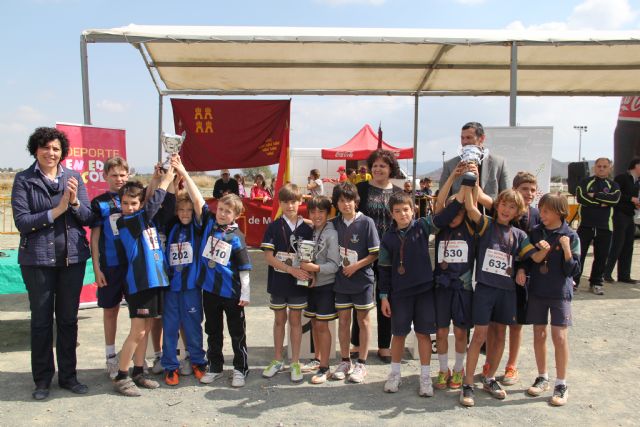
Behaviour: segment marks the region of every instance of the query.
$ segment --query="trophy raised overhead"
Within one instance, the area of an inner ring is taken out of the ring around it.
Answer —
[[[467,145],[459,147],[459,156],[462,162],[466,164],[475,164],[476,166],[480,166],[482,162],[489,154],[489,149],[475,145]],[[471,171],[467,171],[462,176],[462,180],[461,185],[470,186],[475,186],[478,177]]]
[[[163,162],[162,167],[163,169],[167,170],[170,164],[172,155],[179,153],[182,145],[186,137],[186,131],[183,131],[181,135],[169,134],[163,132],[161,136],[161,142],[164,150],[168,155],[167,159]]]

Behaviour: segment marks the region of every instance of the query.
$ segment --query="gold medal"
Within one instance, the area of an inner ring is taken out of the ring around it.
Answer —
[[[448,267],[448,263],[445,261],[443,261],[439,263],[439,265],[442,270],[446,270]]]
[[[208,263],[208,267],[210,268],[214,268],[216,263],[215,262],[214,260],[209,260]]]
[[[345,257],[344,259],[343,257],[343,265],[344,267],[348,267],[350,265],[350,261]]]
[[[513,271],[511,267],[509,267],[506,269],[506,273],[509,277],[510,276],[512,275],[512,271]]]
[[[548,265],[546,260],[545,263],[541,266],[540,266],[539,270],[541,274],[547,274],[549,271]]]
[[[404,266],[401,264],[398,268],[398,270],[397,270],[400,275],[404,275],[406,271]]]
[[[288,258],[285,260],[285,264],[288,266],[292,266],[293,264],[293,262],[291,258]]]

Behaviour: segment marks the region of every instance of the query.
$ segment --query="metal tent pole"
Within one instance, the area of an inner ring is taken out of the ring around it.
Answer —
[[[415,183],[417,171],[417,156],[418,134],[418,118],[419,96],[419,92],[416,92],[414,99],[415,99],[414,108],[414,133],[413,150],[414,148],[413,157],[413,169],[412,196],[415,201],[416,187]]]
[[[162,161],[162,147],[161,138],[162,134],[163,112],[163,95],[159,93],[159,99],[158,122],[158,142],[157,140],[158,148],[157,155],[158,159],[158,163]]]
[[[87,42],[82,34],[80,38],[81,69],[82,89],[83,103],[84,125],[91,125],[91,118],[90,105],[89,92],[88,69],[88,65]]]
[[[518,68],[517,59],[517,45],[516,41],[513,41],[511,47],[510,79],[510,99],[509,122],[509,126],[514,127],[516,126],[516,112],[517,90],[517,72]]]

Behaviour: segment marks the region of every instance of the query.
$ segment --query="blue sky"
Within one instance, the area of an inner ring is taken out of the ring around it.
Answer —
[[[509,1],[503,0],[387,0],[207,1],[3,0],[1,27],[3,65],[0,69],[0,85],[3,101],[0,105],[0,129],[4,154],[0,159],[0,167],[25,167],[31,162],[25,148],[28,136],[35,127],[60,122],[82,123],[82,110],[79,53],[79,38],[83,29],[120,27],[130,24],[167,25],[285,26],[492,29],[596,29],[624,30],[640,28],[640,0]],[[157,133],[157,94],[138,52],[128,45],[89,45],[90,86],[93,125],[120,128],[127,130],[127,150],[130,164],[144,170],[154,162]],[[382,122],[386,140],[398,146],[412,145],[413,99],[396,97],[293,97],[291,142],[293,147],[328,147],[342,144],[357,132],[364,123],[376,124]],[[572,125],[587,125],[589,129],[583,136],[583,156],[590,158],[613,155],[613,135],[620,98],[519,98],[517,124],[525,126],[554,126],[554,158],[567,161],[577,159],[578,135]],[[483,97],[424,98],[420,105],[419,161],[439,161],[443,150],[452,155],[458,143],[460,125],[469,120],[479,121],[488,126],[508,126],[508,99]],[[164,130],[173,132],[170,104],[166,101]]]

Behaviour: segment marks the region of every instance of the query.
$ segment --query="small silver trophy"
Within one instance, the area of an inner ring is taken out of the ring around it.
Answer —
[[[298,258],[299,262],[305,262],[309,263],[314,261],[317,253],[323,250],[325,245],[324,242],[318,243],[312,240],[296,239],[295,235],[291,235],[290,240],[290,244]],[[297,285],[308,287],[310,284],[310,280],[297,280]]]
[[[479,166],[489,153],[489,149],[473,145],[467,145],[459,147],[459,156],[462,162],[466,164],[474,164]],[[471,171],[467,171],[462,176],[462,180],[461,184],[467,186],[475,186],[478,177]]]
[[[163,132],[161,136],[161,142],[164,150],[168,155],[167,159],[162,163],[162,168],[167,171],[171,161],[172,154],[178,154],[186,137],[186,131],[183,131],[181,135],[169,134]]]

